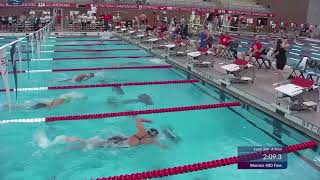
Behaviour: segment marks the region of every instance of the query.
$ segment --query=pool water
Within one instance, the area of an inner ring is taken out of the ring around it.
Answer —
[[[283,124],[249,105],[237,107],[194,111],[141,115],[141,117],[154,120],[153,124],[146,124],[146,126],[162,129],[170,126],[182,140],[177,144],[170,141],[161,132],[159,137],[161,142],[169,147],[164,149],[154,145],[147,145],[131,148],[75,149],[71,144],[59,144],[46,147],[40,147],[35,140],[36,135],[48,136],[49,141],[60,135],[76,136],[83,138],[90,138],[96,136],[106,138],[115,135],[130,135],[135,133],[135,117],[122,117],[77,121],[66,121],[47,123],[21,124],[0,124],[0,180],[9,180],[31,179],[38,180],[60,180],[86,179],[131,173],[175,166],[217,159],[237,155],[237,146],[284,146],[311,140],[297,131]],[[239,100],[213,87],[199,83],[192,84],[172,84],[141,86],[130,86],[122,87],[125,94],[119,95],[110,88],[95,88],[64,90],[36,91],[19,92],[17,100],[12,92],[12,100],[18,105],[44,101],[54,99],[66,93],[76,93],[88,97],[81,99],[75,100],[52,109],[41,109],[35,110],[23,107],[18,107],[9,111],[4,105],[0,110],[0,120],[20,118],[31,118],[102,113],[197,105],[239,101]],[[315,180],[319,179],[320,172],[316,167],[319,151],[305,150],[295,154],[288,154],[288,168],[283,170],[238,170],[236,165],[229,166],[181,175],[161,178],[171,180],[203,180],[220,179],[229,180],[233,179],[244,180],[251,179],[274,180],[283,179],[298,180],[302,179]],[[174,68],[165,68],[161,69],[139,69],[95,71],[97,77],[81,83],[58,82],[82,73],[87,73],[91,71],[65,72],[41,72],[18,74],[19,87],[57,86],[108,83],[135,82],[171,80],[182,80],[187,79],[187,75]],[[142,58],[131,58],[80,60],[54,60],[30,61],[30,70],[97,67],[168,65],[165,61],[156,57]],[[139,48],[123,41],[111,41],[102,46],[85,46],[63,47],[54,45],[66,44],[64,40],[77,45],[93,43],[101,38],[98,37],[77,38],[51,38],[45,51],[51,51],[71,48],[84,49],[100,49]],[[41,56],[46,58],[69,57],[95,57],[101,55],[96,53],[89,54],[85,52],[69,53],[48,53],[43,52]],[[124,104],[110,104],[110,99],[116,102],[136,98],[143,93],[152,97],[153,105],[146,105],[142,103]],[[142,49],[134,51],[118,51],[102,52],[103,56],[152,56]],[[4,104],[6,98],[5,93],[0,93],[0,102]],[[275,133],[273,124],[278,124],[282,128]],[[10,86],[14,87],[13,75],[10,73]],[[21,68],[27,71],[27,62],[22,62]],[[120,42],[126,45],[112,45]]]

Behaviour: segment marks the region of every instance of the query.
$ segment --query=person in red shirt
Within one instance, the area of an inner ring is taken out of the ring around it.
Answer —
[[[262,45],[260,41],[258,36],[256,34],[254,37],[254,42],[248,52],[249,58],[250,61],[252,61],[253,56],[256,59],[260,59],[262,54]]]
[[[104,27],[104,31],[108,31],[109,27],[109,21],[111,21],[113,17],[112,14],[108,13],[107,13],[104,15],[103,15],[102,19],[103,17]]]
[[[228,34],[228,32],[224,32],[226,33],[220,35],[219,40],[219,45],[218,43],[215,55],[216,56],[220,55],[220,54],[222,50],[223,49],[224,49],[228,46],[232,39]]]

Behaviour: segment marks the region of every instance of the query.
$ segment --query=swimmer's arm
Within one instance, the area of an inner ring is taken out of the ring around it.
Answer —
[[[137,118],[136,121],[136,128],[138,129],[138,133],[145,134],[146,132],[146,130],[143,124],[143,122],[149,123],[153,123],[152,122],[151,120],[147,120],[142,118]]]

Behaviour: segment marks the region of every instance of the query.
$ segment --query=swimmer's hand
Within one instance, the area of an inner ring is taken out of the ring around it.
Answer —
[[[147,123],[153,123],[153,121],[151,120],[149,120],[141,118],[138,118],[135,120]]]

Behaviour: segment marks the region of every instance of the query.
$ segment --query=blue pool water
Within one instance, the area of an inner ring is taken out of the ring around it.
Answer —
[[[131,148],[71,149],[72,145],[64,144],[53,145],[48,147],[39,147],[34,137],[47,135],[50,141],[59,135],[77,136],[83,138],[90,138],[96,136],[106,138],[115,135],[130,135],[136,133],[134,117],[122,117],[81,121],[65,121],[49,123],[23,124],[0,124],[0,180],[9,180],[32,179],[36,180],[53,179],[62,180],[85,179],[151,170],[222,158],[237,155],[237,146],[284,146],[311,140],[299,132],[281,123],[275,119],[250,106],[205,110],[144,115],[142,117],[154,120],[154,124],[147,124],[146,126],[161,129],[168,126],[172,127],[175,133],[183,139],[177,144],[173,143],[160,133],[160,141],[169,146],[166,150],[153,145],[148,145]],[[199,83],[192,84],[173,84],[142,86],[129,86],[123,87],[124,95],[118,95],[110,88],[93,88],[81,89],[19,92],[17,101],[14,93],[10,93],[15,105],[24,105],[54,99],[66,93],[76,93],[88,97],[81,99],[75,100],[52,109],[41,109],[35,110],[24,107],[13,108],[10,113],[7,108],[2,106],[0,110],[0,120],[20,118],[31,118],[102,113],[207,104],[238,101],[239,100],[213,87]],[[298,180],[302,179],[317,180],[320,176],[320,171],[315,168],[319,151],[305,150],[295,154],[288,154],[288,168],[283,170],[238,170],[236,165],[176,176],[161,178],[172,180],[202,180],[221,179],[228,180],[235,179],[244,180],[251,179],[274,180],[283,179]],[[135,82],[188,79],[185,74],[176,69],[139,69],[95,71],[97,77],[82,83],[70,83],[57,81],[83,73],[87,73],[91,71],[65,72],[38,72],[27,74],[19,74],[19,87],[61,86],[66,85],[99,84],[103,80],[108,83]],[[164,60],[154,57],[133,59],[127,58],[91,60],[76,60],[57,61],[53,60],[35,61],[30,62],[30,70],[97,67],[168,65]],[[118,42],[104,42],[106,46],[84,46],[76,47],[46,46],[46,51],[72,48],[83,49],[102,49],[129,48],[138,48],[130,44],[122,45],[111,45]],[[153,100],[154,105],[146,105],[141,103],[125,104],[111,104],[107,101],[111,99],[117,102],[122,100],[133,99],[142,94],[148,94]],[[40,55],[46,58],[69,57],[93,57],[100,55],[96,53],[87,54],[87,52],[67,53],[44,53]],[[148,52],[141,50],[135,51],[125,51],[103,52],[103,56],[149,56]],[[58,43],[53,37],[48,45],[65,44],[59,37]],[[274,133],[273,124],[279,124],[282,128],[281,132]],[[3,105],[6,101],[5,93],[0,93],[0,101]],[[21,66],[22,70],[27,70],[27,62],[22,62]],[[85,44],[94,42],[73,41],[74,44]],[[13,77],[10,73],[10,84],[13,88]],[[64,38],[69,41],[81,38]],[[92,39],[99,40],[99,37],[86,37]]]

